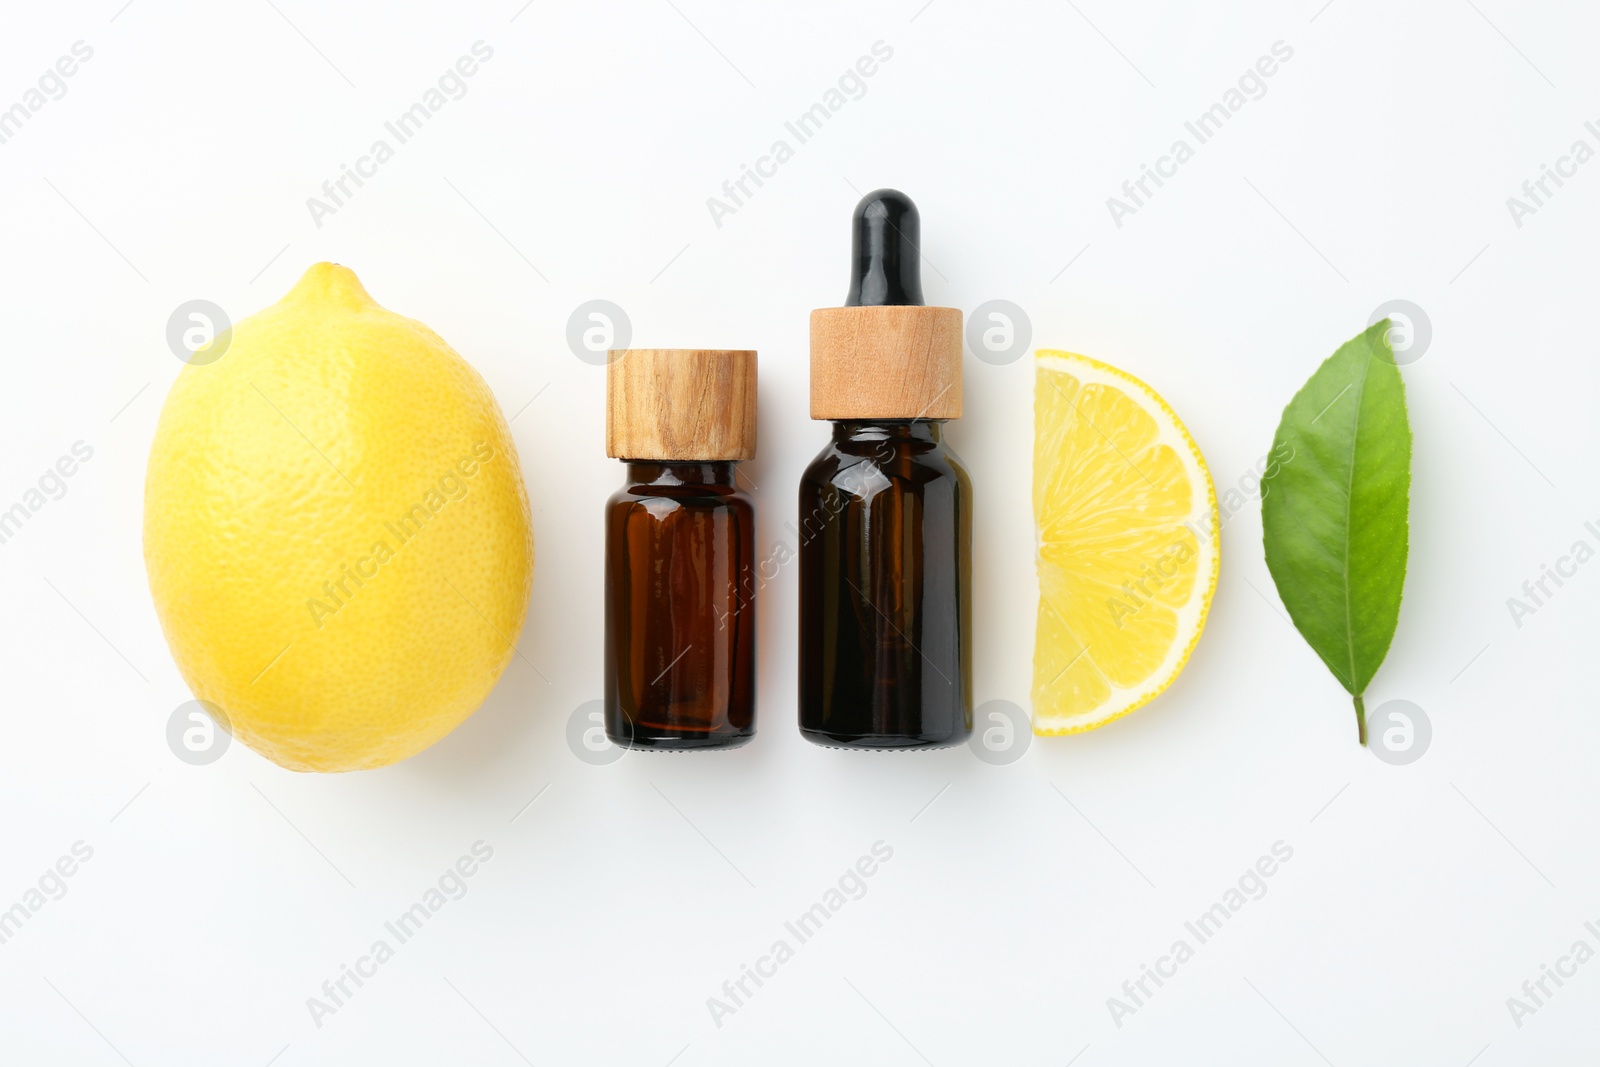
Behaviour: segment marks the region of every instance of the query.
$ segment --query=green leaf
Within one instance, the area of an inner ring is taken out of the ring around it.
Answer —
[[[1361,744],[1367,743],[1363,693],[1388,651],[1397,624],[1407,557],[1411,438],[1401,376],[1388,340],[1389,320],[1384,319],[1345,344],[1320,366],[1286,408],[1274,439],[1274,464],[1262,479],[1262,516],[1266,561],[1281,598],[1297,629],[1354,699]]]

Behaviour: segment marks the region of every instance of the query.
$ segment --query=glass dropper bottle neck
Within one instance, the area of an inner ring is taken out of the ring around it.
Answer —
[[[861,441],[880,441],[889,440],[922,441],[936,444],[942,442],[942,425],[945,420],[916,419],[901,420],[891,419],[850,419],[832,421],[834,440]]]

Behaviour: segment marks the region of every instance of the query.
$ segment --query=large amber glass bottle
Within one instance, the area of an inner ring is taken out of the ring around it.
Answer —
[[[965,742],[972,727],[970,588],[972,493],[970,479],[943,443],[943,422],[961,415],[961,314],[958,309],[923,306],[920,276],[920,221],[913,202],[895,190],[877,190],[860,201],[853,220],[854,269],[845,307],[813,311],[811,322],[811,416],[833,422],[832,439],[802,477],[799,500],[800,612],[799,718],[802,734],[818,744],[867,749],[940,747]]]
[[[730,747],[746,743],[755,733],[756,650],[755,617],[756,570],[753,504],[736,484],[736,461],[754,453],[755,353],[711,350],[632,350],[616,354],[608,372],[608,452],[627,461],[627,480],[606,505],[605,731],[616,745],[663,750]]]

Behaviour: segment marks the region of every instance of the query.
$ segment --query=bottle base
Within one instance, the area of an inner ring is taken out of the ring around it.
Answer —
[[[955,747],[966,744],[971,732],[962,732],[949,736],[939,737],[873,734],[852,734],[836,733],[802,727],[800,732],[809,742],[823,747],[854,751],[927,751]]]
[[[672,752],[706,750],[730,750],[743,746],[753,739],[754,733],[731,735],[720,735],[700,733],[658,732],[636,731],[630,736],[620,736],[607,730],[608,741],[620,748],[648,752]]]

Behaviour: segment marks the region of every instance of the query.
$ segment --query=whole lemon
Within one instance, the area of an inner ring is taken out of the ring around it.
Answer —
[[[177,665],[196,697],[218,707],[234,735],[276,763],[295,770],[337,771],[384,766],[420,751],[444,736],[481,704],[508,663],[525,616],[534,564],[529,509],[509,428],[485,381],[432,330],[377,305],[345,266],[315,264],[282,300],[212,341],[223,355],[186,366],[166,399],[150,455],[145,492],[144,553],[154,602]]]

